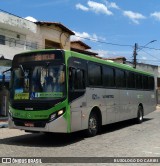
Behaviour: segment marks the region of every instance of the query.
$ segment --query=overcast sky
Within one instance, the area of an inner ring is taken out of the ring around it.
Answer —
[[[39,21],[47,21],[60,22],[76,33],[77,38],[72,38],[72,40],[81,40],[90,46],[91,46],[93,51],[99,52],[101,56],[109,57],[124,56],[129,60],[133,59],[132,58],[133,50],[134,43],[138,43],[140,50],[137,57],[139,61],[147,63],[160,64],[160,0],[131,0],[73,0],[26,0],[0,0],[0,9],[7,11],[11,13],[19,16],[25,18],[29,16]],[[154,40],[158,40],[147,45],[146,44]],[[150,48],[141,48],[145,46]]]

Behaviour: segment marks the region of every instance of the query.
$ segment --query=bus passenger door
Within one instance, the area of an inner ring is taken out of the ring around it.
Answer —
[[[130,97],[129,93],[130,95],[129,91],[124,89],[125,90],[119,90],[119,109],[118,107],[119,111],[119,121],[121,121],[129,119],[130,112],[129,111],[130,107],[129,109],[130,103]]]
[[[104,97],[102,98],[105,98],[106,106],[106,116],[107,122],[106,122],[107,124],[116,122],[117,121],[118,121],[119,116],[118,112],[119,94],[119,89],[118,91],[115,87],[115,69],[109,66],[103,66],[103,79],[106,91],[106,93]]]
[[[77,131],[82,129],[82,113],[86,108],[87,103],[86,105],[85,84],[85,70],[78,68],[70,67],[69,70],[69,99],[71,114],[71,131]]]
[[[114,89],[107,89],[106,92],[106,97],[105,95],[106,101],[106,112],[107,112],[106,114],[107,124],[113,123],[118,121],[119,116],[118,111],[118,107],[117,109],[118,103],[117,105],[118,99],[118,90]]]

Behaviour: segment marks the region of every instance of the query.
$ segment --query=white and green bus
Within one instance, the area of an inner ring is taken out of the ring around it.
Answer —
[[[156,102],[154,81],[154,77],[152,74],[142,71],[140,71],[126,65],[113,62],[70,51],[62,50],[52,50],[38,50],[15,55],[12,64],[11,73],[10,96],[9,121],[9,127],[33,132],[37,131],[40,132],[69,133],[82,130],[85,130],[89,136],[95,136],[100,129],[102,125],[104,125],[126,120],[135,118],[140,124],[143,120],[143,116],[155,110]]]

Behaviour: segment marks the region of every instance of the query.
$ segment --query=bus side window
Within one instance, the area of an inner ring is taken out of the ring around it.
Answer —
[[[70,68],[69,71],[69,89],[72,91],[77,90],[75,91],[80,90],[84,90],[85,88],[85,79],[84,70],[80,69]]]
[[[85,83],[84,70],[78,69],[76,69],[75,76],[75,80],[74,84],[75,82],[74,86],[75,90],[83,90],[85,87]]]
[[[70,91],[74,91],[74,85],[75,73],[75,69],[71,67],[69,69],[69,89]]]

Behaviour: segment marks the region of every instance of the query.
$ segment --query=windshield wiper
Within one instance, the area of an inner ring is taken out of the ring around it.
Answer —
[[[19,66],[23,73],[25,73],[24,70],[23,66],[21,65],[19,65]]]

